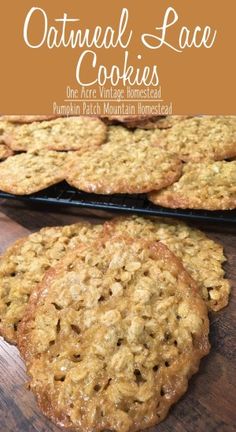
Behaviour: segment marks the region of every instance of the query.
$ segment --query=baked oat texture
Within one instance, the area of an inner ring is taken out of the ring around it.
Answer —
[[[209,210],[228,210],[236,208],[236,161],[227,162],[225,161],[217,161],[219,162],[189,163],[184,166],[182,177],[175,183],[169,187],[159,192],[153,192],[149,195],[149,199],[154,203],[165,207],[174,208],[204,209]]]
[[[131,142],[140,143],[146,143],[152,146],[158,146],[161,148],[168,132],[168,128],[161,128],[151,129],[147,130],[139,128],[133,129],[135,130],[128,129],[122,126],[108,126],[108,137],[107,141],[113,143],[119,143],[120,145],[124,144],[125,145]]]
[[[75,187],[84,191],[103,194],[126,193],[142,193],[162,188],[174,182],[180,177],[182,170],[182,165],[180,160],[174,155],[160,149],[147,143],[130,143],[126,146],[114,142],[105,144],[98,149],[80,153],[73,157],[72,163],[68,166],[66,179],[68,183]]]
[[[133,238],[141,238],[154,241],[161,241],[182,261],[185,268],[197,283],[200,289],[200,292],[209,309],[213,311],[218,311],[227,305],[230,292],[230,282],[224,277],[225,273],[222,266],[226,259],[221,245],[207,237],[203,232],[195,228],[190,227],[183,222],[159,218],[152,219],[137,217],[125,217],[117,218],[105,224],[105,228],[110,234],[117,235],[127,235]]]
[[[151,144],[155,144],[161,140],[163,136],[164,132],[158,129],[152,130],[146,130],[137,128],[132,130],[120,125],[112,126],[108,126],[107,139],[107,143],[119,143],[120,145],[129,143],[133,143],[146,142]]]
[[[0,140],[0,161],[8,158],[8,157],[13,155],[13,154],[12,150],[3,143],[2,144]]]
[[[64,180],[64,166],[69,158],[70,157],[69,153],[51,151],[46,152],[32,153],[24,153],[12,156],[0,164],[0,190],[13,194],[20,195],[28,195],[46,188],[63,180]]]
[[[36,122],[19,126],[10,134],[6,136],[6,143],[15,151],[32,151],[40,149],[48,149],[60,151],[75,150],[97,146],[101,145],[106,140],[106,126],[102,121],[96,118],[86,117],[71,117],[67,118],[58,118],[54,120],[40,122]]]
[[[159,137],[161,146],[167,150],[170,151],[176,152],[183,161],[193,161],[193,162],[209,160],[222,160],[236,156],[236,116],[205,116],[203,117],[195,117],[178,122],[163,135],[163,138]]]
[[[30,295],[32,291],[42,279],[46,271],[63,257],[67,251],[72,249],[76,246],[78,242],[88,242],[96,239],[102,228],[100,225],[94,226],[83,223],[79,223],[70,226],[45,228],[38,232],[30,235],[26,238],[18,240],[14,245],[10,247],[0,259],[0,334],[7,340],[12,343],[16,343],[16,333],[18,325],[22,318]]]
[[[57,118],[59,116],[53,115],[5,115],[0,118],[1,121],[1,118],[11,123],[19,123],[17,124],[26,123],[31,123],[33,122],[49,120]]]
[[[144,141],[148,142],[152,144],[159,144],[159,142],[162,144],[167,132],[165,129],[171,128],[174,124],[179,123],[187,118],[191,118],[188,116],[177,116],[169,116],[163,117],[159,119],[153,124],[157,127],[148,129],[141,128],[137,128],[133,130],[121,125],[122,124],[112,125],[112,123],[108,126],[107,141],[113,143],[119,142],[121,144],[125,144],[131,142],[140,142]]]
[[[76,431],[96,432],[101,431],[128,432],[141,430],[160,422],[166,415],[171,405],[176,402],[187,389],[189,377],[198,370],[200,359],[209,351],[207,308],[197,292],[195,284],[183,268],[179,260],[161,243],[130,239],[121,237],[94,244],[90,247],[81,248],[69,255],[47,274],[40,288],[32,296],[25,316],[19,328],[18,340],[21,353],[26,362],[31,381],[30,386],[37,398],[40,407],[47,416],[60,426],[71,427]]]
[[[123,126],[119,125],[112,125],[107,127],[107,142],[110,143],[116,144],[117,143],[126,145],[126,143],[135,142],[135,136],[133,131],[128,129]]]

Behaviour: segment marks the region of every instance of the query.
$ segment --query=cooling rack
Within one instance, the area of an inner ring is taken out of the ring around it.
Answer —
[[[6,193],[0,191],[0,198],[19,200],[21,201],[68,206],[75,206],[80,208],[97,209],[123,213],[130,213],[142,215],[169,217],[179,217],[187,219],[204,220],[226,223],[236,223],[236,211],[198,211],[174,209],[169,209],[157,206],[148,201],[147,197],[143,194],[129,195],[100,195],[82,192],[69,186],[65,181],[61,183],[29,196],[19,196]]]

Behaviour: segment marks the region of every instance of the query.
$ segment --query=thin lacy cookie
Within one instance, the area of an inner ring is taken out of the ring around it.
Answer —
[[[180,177],[182,170],[182,165],[180,160],[175,156],[145,142],[139,143],[131,143],[127,146],[109,142],[96,150],[79,153],[73,157],[72,163],[67,168],[68,173],[66,177],[67,182],[73,186],[84,191],[103,194],[126,193],[142,193],[159,189],[171,184]]]
[[[171,405],[176,402],[187,389],[189,377],[198,370],[200,359],[209,351],[207,310],[197,291],[195,284],[183,268],[179,260],[161,243],[115,237],[88,247],[81,248],[69,255],[47,274],[39,289],[33,293],[24,318],[20,325],[18,339],[21,354],[25,360],[30,378],[30,387],[36,396],[39,405],[45,414],[60,426],[70,427],[82,432],[101,432],[107,430],[118,432],[133,432],[155,425],[166,416]]]
[[[45,150],[48,149],[60,151],[77,150],[101,145],[106,140],[106,127],[102,121],[96,118],[84,117],[71,117],[67,118],[60,118],[50,121],[36,122],[29,124],[24,124],[16,128],[12,133],[7,135],[5,139],[8,145],[15,151],[33,151],[41,149]]]
[[[196,117],[179,122],[178,122],[161,137],[159,144],[168,151],[176,152],[183,161],[193,161],[193,162],[209,160],[221,160],[231,158],[236,156],[236,116],[206,116],[202,117]]]
[[[28,195],[46,188],[64,180],[64,167],[69,157],[68,153],[49,151],[47,152],[41,152],[36,154],[32,153],[24,153],[10,157],[5,161],[0,164],[0,190],[9,193],[19,195]]]
[[[156,218],[152,220],[151,219],[136,217],[125,217],[115,219],[106,223],[105,228],[110,234],[117,235],[117,234],[131,236],[135,238],[143,238],[154,241],[160,241],[166,245],[182,261],[185,268],[197,283],[199,286],[200,292],[209,309],[215,311],[220,310],[228,304],[230,289],[230,285],[229,280],[225,279],[225,273],[222,266],[226,259],[224,255],[222,246],[209,238],[202,232],[195,228],[190,227],[182,222],[165,219]]]
[[[236,161],[229,162],[223,161],[215,162],[189,163],[184,166],[182,177],[175,183],[169,187],[159,192],[153,192],[149,195],[149,199],[155,204],[171,208],[181,208],[215,210],[230,210],[236,208]]]
[[[16,343],[16,333],[18,325],[22,318],[30,295],[33,290],[42,279],[46,271],[63,257],[67,251],[72,249],[76,246],[78,242],[88,242],[96,239],[102,228],[101,226],[93,226],[89,224],[82,223],[69,226],[46,228],[23,239],[18,240],[14,245],[10,247],[0,259],[0,334],[6,338],[10,343]]]

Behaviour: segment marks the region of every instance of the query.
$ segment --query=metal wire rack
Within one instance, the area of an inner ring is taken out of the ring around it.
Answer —
[[[205,220],[226,223],[236,223],[236,211],[200,211],[169,209],[157,206],[149,202],[145,194],[127,195],[100,195],[82,192],[69,186],[65,181],[61,183],[39,192],[28,196],[19,196],[13,195],[0,191],[0,198],[19,200],[21,201],[68,206],[73,206],[90,209],[97,209],[123,213],[130,213],[142,215],[170,217],[179,217],[188,219]]]

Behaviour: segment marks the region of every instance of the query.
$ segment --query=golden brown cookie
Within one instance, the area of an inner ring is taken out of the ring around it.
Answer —
[[[2,144],[0,139],[0,161],[8,158],[8,157],[13,155],[13,153],[11,149],[3,143]]]
[[[173,125],[163,137],[157,137],[160,141],[159,144],[168,151],[176,152],[183,161],[193,161],[193,162],[209,160],[222,160],[236,156],[236,116],[205,116],[203,117],[196,117],[184,120]]]
[[[229,162],[223,161],[215,162],[189,163],[184,166],[182,177],[175,183],[169,187],[159,192],[153,192],[149,195],[149,199],[154,203],[166,207],[172,208],[218,210],[228,210],[236,208],[236,161]]]
[[[66,179],[69,184],[83,191],[104,194],[127,193],[141,193],[159,189],[174,182],[180,177],[182,170],[182,165],[179,159],[174,155],[160,149],[147,143],[130,143],[126,146],[111,142],[95,150],[79,153],[73,157],[72,162],[68,167]]]
[[[10,247],[0,259],[0,334],[6,338],[10,343],[16,343],[16,333],[18,324],[22,318],[30,295],[33,290],[42,279],[46,271],[63,257],[67,251],[73,249],[79,241],[84,242],[94,241],[102,229],[100,225],[94,226],[83,223],[69,226],[45,228],[23,239],[18,240],[14,245]]]
[[[54,120],[40,122],[36,122],[19,126],[10,134],[5,137],[6,143],[15,151],[32,151],[40,149],[48,149],[60,151],[77,150],[101,145],[106,140],[106,127],[102,121],[96,118],[84,117],[70,117],[68,118],[58,118]]]
[[[185,268],[197,283],[200,289],[202,297],[210,310],[217,311],[225,307],[228,303],[230,288],[230,284],[228,280],[224,278],[225,274],[224,270],[222,266],[226,259],[221,245],[210,239],[202,232],[195,228],[190,227],[183,222],[158,218],[152,219],[137,217],[125,217],[121,218],[117,218],[112,221],[105,224],[105,228],[110,234],[115,235],[131,236],[133,238],[141,238],[156,241],[161,241],[182,261]]]
[[[26,123],[39,122],[54,119],[58,117],[59,116],[53,115],[5,115],[1,117],[0,120],[2,119],[7,121],[11,123],[21,124],[22,123]]]
[[[207,308],[198,294],[195,284],[176,257],[161,243],[112,237],[104,242],[81,248],[69,255],[47,274],[39,289],[33,293],[24,318],[19,327],[18,340],[20,351],[25,360],[30,378],[30,387],[36,396],[39,405],[45,414],[60,426],[71,427],[81,432],[101,432],[107,430],[126,432],[138,431],[159,423],[166,416],[171,405],[176,402],[187,389],[189,377],[198,370],[200,359],[209,352]]]
[[[48,152],[30,153],[24,153],[10,157],[5,161],[0,164],[0,190],[9,193],[19,195],[28,195],[44,189],[48,187],[64,180],[64,167],[69,157],[68,153],[49,151]]]

